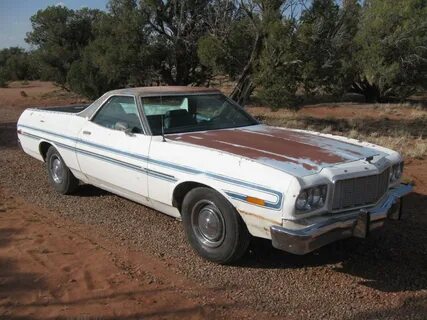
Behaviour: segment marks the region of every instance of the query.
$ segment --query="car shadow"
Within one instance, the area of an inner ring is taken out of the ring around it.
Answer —
[[[17,131],[16,122],[6,122],[4,123],[0,123],[0,149],[6,149],[15,148],[18,146],[18,142]]]
[[[393,319],[402,319],[421,320],[425,320],[427,317],[427,297],[421,297],[411,297],[407,298],[402,301],[401,306],[393,308],[376,310],[377,311],[367,311],[356,314],[350,317],[342,318],[348,320],[355,320],[359,319],[370,320]]]
[[[359,279],[359,283],[383,292],[416,291],[427,289],[427,196],[419,193],[412,193],[405,198],[405,204],[402,221],[389,221],[385,227],[373,233],[366,239],[351,238],[335,242],[306,255],[300,256],[286,253],[272,248],[270,240],[255,239],[252,243],[249,251],[238,265],[244,267],[267,269],[279,269],[300,268],[330,265],[334,271],[350,275]]]
[[[81,184],[74,193],[70,194],[73,196],[82,197],[94,197],[109,196],[107,195],[113,196],[113,194],[109,192],[89,184]]]
[[[47,286],[44,280],[42,279],[40,274],[28,272],[20,272],[15,260],[8,258],[0,257],[0,279],[3,279],[0,283],[0,298],[8,300],[8,297],[21,294],[33,290],[45,290]],[[6,303],[13,303],[13,301],[3,301]]]

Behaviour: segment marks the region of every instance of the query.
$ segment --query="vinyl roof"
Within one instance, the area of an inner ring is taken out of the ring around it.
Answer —
[[[180,86],[154,86],[150,87],[140,87],[120,89],[110,91],[107,93],[114,94],[128,94],[144,96],[147,95],[161,95],[168,94],[166,95],[177,94],[184,94],[189,93],[187,94],[202,93],[220,93],[220,90],[213,88],[200,87]]]
[[[198,87],[180,86],[157,86],[153,87],[139,87],[119,89],[109,91],[96,100],[89,106],[84,110],[77,115],[84,117],[91,117],[102,103],[114,95],[130,95],[143,97],[146,96],[178,95],[192,94],[215,93],[221,93],[221,91],[217,89],[213,88]]]

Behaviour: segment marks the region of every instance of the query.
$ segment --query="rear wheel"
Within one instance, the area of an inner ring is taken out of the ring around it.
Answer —
[[[58,151],[53,147],[51,146],[48,150],[46,157],[46,161],[48,173],[49,181],[50,183],[56,191],[62,194],[69,194],[73,192],[77,189],[79,182],[74,176],[66,165]]]
[[[182,218],[187,237],[191,245],[198,254],[211,261],[224,264],[229,264],[236,261],[246,253],[249,244],[250,235],[243,221],[238,213],[232,205],[219,193],[209,188],[203,187],[192,189],[184,199],[182,207]]]

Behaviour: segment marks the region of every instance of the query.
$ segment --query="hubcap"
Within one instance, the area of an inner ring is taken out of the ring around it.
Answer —
[[[55,183],[62,183],[63,179],[64,171],[63,163],[62,162],[57,156],[53,156],[51,160],[51,167],[50,165],[52,177]]]
[[[225,226],[224,221],[222,215],[220,211],[213,202],[206,200],[200,200],[194,207],[192,211],[192,226],[194,233],[200,242],[210,247],[216,247],[220,245],[223,241],[225,236]]]

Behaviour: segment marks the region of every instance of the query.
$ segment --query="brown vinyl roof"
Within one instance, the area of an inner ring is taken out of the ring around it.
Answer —
[[[177,94],[184,94],[189,93],[187,94],[202,93],[220,93],[220,90],[213,88],[200,87],[180,86],[153,86],[149,87],[140,87],[120,89],[115,90],[108,92],[114,94],[128,94],[144,96],[155,95],[161,95],[168,94],[166,95]]]
[[[118,89],[106,92],[106,93],[91,104],[91,105],[77,115],[84,117],[91,117],[96,111],[101,104],[107,99],[113,95],[130,95],[143,97],[146,96],[173,95],[191,94],[204,93],[221,93],[221,91],[217,89],[213,88],[198,87],[182,86],[156,86],[152,87],[141,87]]]

